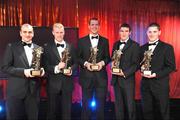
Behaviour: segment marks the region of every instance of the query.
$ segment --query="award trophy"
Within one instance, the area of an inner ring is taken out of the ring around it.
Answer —
[[[97,57],[98,49],[97,47],[91,47],[90,52],[90,57],[88,61],[89,62],[93,64],[90,66],[93,71],[97,71],[99,68],[99,67],[96,63],[97,59],[96,61]]]
[[[154,54],[153,53],[151,49],[144,52],[144,57],[140,64],[141,66],[141,72],[145,75],[151,75],[152,73],[152,71],[150,69],[151,65],[150,64],[152,57],[150,57]]]
[[[115,73],[120,73],[121,71],[121,69],[119,67],[121,56],[123,54],[121,50],[119,49],[120,50],[116,50],[113,52],[113,56],[112,59],[114,62],[112,69],[112,72]]]
[[[40,66],[41,59],[41,55],[43,52],[43,48],[41,47],[37,47],[39,48],[34,48],[32,53],[33,57],[32,58],[32,62],[31,67],[35,70],[31,70],[31,75],[33,76],[37,76],[38,77],[39,75],[40,77],[43,71]]]
[[[65,49],[62,53],[61,63],[62,62],[66,63],[65,64],[65,68],[62,69],[62,73],[65,74],[70,74],[72,72],[71,67],[68,67],[68,62],[70,59],[71,58],[70,55],[68,48],[65,48]]]

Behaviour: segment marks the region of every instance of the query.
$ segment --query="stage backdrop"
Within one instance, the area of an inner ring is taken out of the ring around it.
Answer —
[[[179,42],[180,34],[180,10],[179,8],[180,4],[180,0],[25,0],[27,1],[19,0],[0,0],[0,26],[18,26],[23,23],[27,22],[35,26],[51,26],[55,22],[61,22],[66,26],[79,28],[79,36],[81,37],[88,34],[88,20],[92,17],[96,17],[100,20],[101,24],[101,29],[100,33],[109,39],[110,51],[112,50],[113,43],[118,40],[118,31],[119,25],[125,22],[129,23],[132,27],[132,33],[131,37],[141,45],[147,42],[146,33],[146,29],[147,25],[151,22],[157,22],[161,25],[162,33],[161,37],[162,41],[164,41],[173,45],[175,52],[176,62],[177,68],[177,72],[171,75],[170,86],[170,94],[171,98],[180,98],[180,70],[179,72],[180,64],[180,53],[177,51],[180,51],[180,40]],[[140,88],[139,90],[140,82],[141,77],[137,75],[136,84],[136,98],[139,99],[140,97]],[[112,101],[114,98],[112,87],[109,85],[109,97]],[[109,73],[109,82],[112,76]]]

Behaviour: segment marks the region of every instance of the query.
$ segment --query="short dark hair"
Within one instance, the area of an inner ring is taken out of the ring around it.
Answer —
[[[132,30],[130,25],[126,23],[124,23],[120,25],[120,29],[122,27],[130,28],[129,29],[130,32]]]
[[[93,17],[89,19],[89,26],[92,20],[94,20],[98,21],[99,25],[100,23],[101,22],[97,19],[99,18]]]
[[[147,28],[152,27],[157,27],[159,31],[160,29],[160,25],[158,23],[154,22],[152,23],[150,23]]]

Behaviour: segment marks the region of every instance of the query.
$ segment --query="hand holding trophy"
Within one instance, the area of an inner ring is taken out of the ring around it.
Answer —
[[[143,75],[149,76],[153,73],[152,72],[150,69],[151,65],[150,64],[152,57],[150,57],[154,54],[153,53],[151,49],[144,52],[144,57],[140,64],[141,66],[141,73],[142,71]]]
[[[43,72],[43,70],[40,65],[41,59],[41,55],[43,52],[43,48],[41,47],[37,47],[39,48],[34,48],[32,54],[33,54],[31,68],[32,66],[33,70],[31,70],[31,75],[34,76],[38,77],[42,76]]]
[[[88,62],[92,63],[92,65],[90,67],[92,71],[98,71],[99,67],[97,64],[97,58],[98,48],[96,47],[91,47],[90,52],[90,56]]]
[[[120,50],[115,50],[113,53],[113,57],[112,58],[113,62],[112,67],[112,73],[119,73],[123,70],[119,68],[119,66],[122,53],[123,54],[121,50],[119,49]]]
[[[62,73],[66,75],[68,75],[69,73],[69,76],[72,72],[72,71],[71,67],[68,67],[68,61],[69,61],[71,57],[70,56],[69,50],[70,49],[66,48],[65,49],[62,53],[61,63],[62,62],[66,63],[65,64],[65,66],[62,70]]]

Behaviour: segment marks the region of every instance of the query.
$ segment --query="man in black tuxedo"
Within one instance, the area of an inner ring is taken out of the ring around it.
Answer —
[[[114,88],[115,96],[115,107],[116,119],[119,120],[124,120],[125,118],[131,120],[135,120],[136,116],[135,118],[135,73],[137,70],[139,62],[139,55],[140,49],[139,44],[134,41],[130,38],[131,30],[131,28],[129,24],[124,23],[124,24],[121,25],[119,29],[119,34],[120,40],[114,43],[113,47],[112,56],[113,56],[115,50],[119,50],[122,52],[121,56],[119,60],[119,65],[120,71],[118,72],[113,72],[112,70],[112,80],[111,82]],[[112,68],[115,67],[115,62],[113,59],[112,64]]]
[[[44,62],[45,70],[47,73],[47,86],[48,102],[47,120],[52,120],[61,119],[57,117],[58,115],[56,111],[59,111],[58,108],[61,108],[61,112],[62,118],[60,118],[64,120],[71,119],[71,110],[73,83],[72,75],[72,71],[68,73],[64,73],[63,70],[66,67],[73,69],[74,68],[72,68],[75,62],[75,50],[73,46],[64,40],[65,30],[64,31],[64,26],[60,23],[54,23],[52,33],[54,37],[54,41],[53,39],[52,42],[45,44],[44,49],[44,54],[43,58]],[[67,49],[69,53],[69,57],[71,57],[67,62],[63,60],[64,58],[64,53],[65,49]]]
[[[34,48],[40,47],[32,42],[32,39],[34,35],[33,28],[30,24],[23,24],[21,27],[20,33],[21,39],[20,41],[8,44],[3,60],[2,71],[8,74],[7,95],[7,119],[12,120],[28,119],[29,120],[38,120],[38,112],[40,88],[40,79],[31,75],[32,66],[31,68],[33,54],[32,56],[33,48]],[[44,74],[44,69],[41,75],[42,77]]]
[[[93,99],[93,93],[96,100],[97,107],[96,105],[96,111],[97,119],[102,120],[104,119],[104,106],[107,88],[108,76],[107,78],[106,66],[109,62],[110,61],[109,52],[109,47],[108,40],[98,34],[99,30],[100,24],[97,18],[91,18],[89,22],[89,27],[88,25],[89,31],[89,35],[86,36],[82,38],[78,41],[78,60],[80,67],[80,77],[79,77],[81,88],[82,86],[82,110],[81,117],[83,120],[85,119],[89,119],[91,110],[90,109],[90,101]],[[92,68],[92,63],[89,61],[90,55],[91,48],[94,48],[99,51],[97,51],[97,56],[95,56],[98,69],[94,70]]]
[[[155,23],[151,23],[148,27],[147,30],[147,34],[149,41],[149,42],[142,46],[141,49],[141,62],[144,57],[144,55],[145,51],[149,50],[153,53],[152,58],[150,62],[151,68],[150,66],[151,74],[147,74],[147,72],[142,72],[141,92],[142,94],[142,103],[144,119],[147,120],[152,120],[156,119],[153,115],[154,110],[157,110],[159,114],[158,115],[161,119],[165,120],[169,120],[170,119],[169,114],[169,74],[173,71],[174,71],[176,67],[175,63],[175,59],[173,47],[169,44],[163,42],[159,39],[161,32],[159,24]]]

